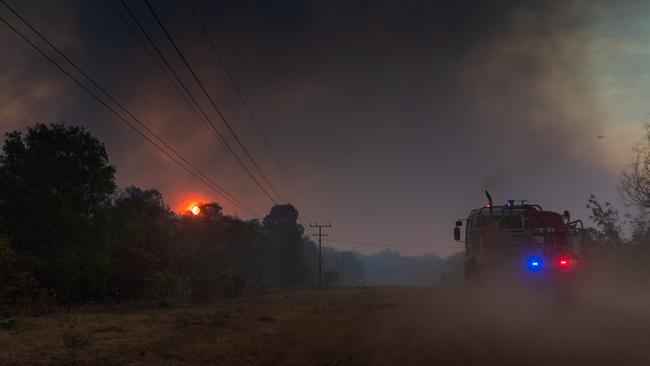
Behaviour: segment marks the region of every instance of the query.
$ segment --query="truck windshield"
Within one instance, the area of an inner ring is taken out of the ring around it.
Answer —
[[[535,206],[517,206],[511,207],[497,206],[492,208],[492,214],[489,208],[485,207],[478,210],[476,217],[476,223],[478,226],[490,224],[493,218],[495,223],[499,223],[506,224],[508,227],[517,228],[522,226],[520,217],[526,212],[535,211],[541,211]]]

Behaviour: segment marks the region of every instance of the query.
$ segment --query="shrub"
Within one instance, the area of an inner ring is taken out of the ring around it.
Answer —
[[[236,297],[241,294],[241,293],[245,287],[245,280],[243,276],[239,273],[231,269],[227,269],[220,274],[219,281],[219,287],[222,293],[225,297],[232,298]]]
[[[184,279],[179,275],[170,271],[163,271],[161,272],[157,272],[152,275],[150,279],[151,283],[151,293],[154,298],[161,299],[178,298],[182,296],[185,283]]]

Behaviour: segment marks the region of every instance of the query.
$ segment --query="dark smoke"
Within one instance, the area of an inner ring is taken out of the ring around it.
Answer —
[[[528,199],[555,210],[571,209],[580,218],[589,192],[612,196],[617,173],[601,163],[607,151],[595,142],[602,125],[588,70],[582,33],[601,6],[577,1],[559,2],[381,1],[244,2],[197,2],[210,31],[277,150],[305,192],[327,217],[335,221],[338,238],[398,242],[403,241],[449,245],[450,223],[483,202],[482,189],[488,187],[497,200]],[[15,2],[15,6],[126,104],[235,194],[263,213],[270,205],[194,117],[105,3],[70,2],[63,5]],[[0,38],[10,51],[0,54],[3,63],[0,119],[3,132],[38,122],[63,121],[84,125],[106,142],[111,159],[117,166],[120,183],[159,188],[174,207],[190,194],[221,201],[156,153],[66,80],[3,27]],[[260,161],[298,205],[306,220],[314,217],[290,191],[246,117],[183,2],[155,2],[157,7],[224,109]],[[136,2],[132,6],[170,56],[171,51],[142,5]]]

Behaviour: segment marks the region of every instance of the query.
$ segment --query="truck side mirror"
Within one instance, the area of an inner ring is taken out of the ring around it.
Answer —
[[[461,231],[459,226],[456,226],[454,229],[453,236],[454,234],[454,240],[456,241],[460,241],[461,237]]]
[[[462,226],[462,220],[458,220],[455,222],[455,226],[459,227]]]

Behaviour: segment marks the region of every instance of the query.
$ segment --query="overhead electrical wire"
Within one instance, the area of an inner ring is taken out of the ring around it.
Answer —
[[[186,159],[164,140],[133,114],[84,71],[21,15],[3,0],[0,2],[8,9],[41,39],[54,50],[106,97],[121,109],[157,141],[148,136],[106,102],[82,82],[75,77],[19,30],[0,15],[0,20],[15,33],[75,83],[149,143],[205,185],[253,217],[259,218],[259,214],[247,206],[215,182],[199,169]],[[222,119],[241,147],[263,177],[263,174],[234,131],[205,89],[178,47],[158,17],[148,1],[144,0],[152,13],[183,61]],[[325,238],[323,240],[334,243],[403,248],[448,249],[460,249],[459,246],[438,246],[411,244],[393,244],[359,241],[342,240]],[[213,44],[210,40],[214,50],[229,78],[245,106],[251,118],[258,128],[270,150],[273,151],[269,142],[240,92]],[[187,88],[183,85],[184,89],[200,109],[200,107]],[[145,46],[143,42],[134,34],[153,59],[155,59]],[[114,6],[113,8],[127,25],[129,25]],[[163,59],[169,69],[175,74],[174,69]],[[199,22],[201,22],[196,11],[192,9]],[[278,163],[282,167],[280,160],[272,152]],[[121,0],[126,9],[130,11],[125,3]],[[291,178],[283,168],[284,172],[291,181]],[[270,188],[272,186],[269,181],[265,180]],[[174,76],[182,83],[179,76]],[[163,56],[157,48],[158,55]],[[298,189],[294,187],[298,193],[302,196]],[[162,71],[162,66],[156,63]],[[174,85],[172,80],[167,78]],[[205,28],[201,26],[205,33]],[[179,93],[183,95],[178,88]],[[304,201],[309,202],[302,197]],[[207,33],[204,34],[209,38]]]
[[[280,194],[270,182],[268,178],[235,131],[230,123],[216,103],[195,71],[188,61],[184,54],[173,37],[164,24],[151,4],[148,0],[144,0],[149,10],[167,38],[201,90],[208,100],[213,108],[224,123],[242,150],[251,162],[262,178],[276,195],[280,198],[280,201],[285,201]]]
[[[110,100],[118,106],[158,141],[158,143],[148,136],[101,98],[81,81],[75,77],[55,60],[33,42],[24,34],[5,19],[4,17],[0,16],[0,20],[15,33],[85,91],[111,112],[123,122],[165,155],[209,188],[217,193],[250,215],[257,218],[260,216],[255,211],[248,207],[207,176],[200,170],[193,165],[136,117],[123,105],[112,96],[52,43],[23,17],[3,0],[0,0],[1,3],[6,7],[18,18],[69,63]],[[165,148],[161,147],[161,143]]]
[[[156,52],[161,58],[164,63],[172,73],[183,89],[202,114],[208,124],[206,126],[214,132],[219,140],[230,153],[258,187],[275,205],[277,202],[262,185],[252,173],[217,128],[208,115],[198,102],[182,79],[178,75],[174,69],[138,19],[128,6],[124,0],[120,0],[123,5],[140,30],[154,48]]]
[[[199,120],[203,120],[198,111],[189,98],[179,87],[175,81],[170,77],[169,73],[155,56],[138,34],[136,29],[130,24],[126,18],[119,10],[113,0],[107,0],[110,6],[123,23],[129,32],[137,41],[150,57],[161,72],[166,78],[176,91],[199,119]]]
[[[187,87],[171,65],[153,40],[149,35],[133,12],[129,8],[124,1],[120,0],[123,6],[131,18],[161,59],[167,68],[167,73],[161,64],[162,72],[169,78],[167,78],[183,98],[190,106],[192,110],[200,121],[204,124],[213,135],[217,137],[225,148],[230,152],[231,147],[219,132],[211,123],[207,115],[195,99]],[[145,51],[149,54],[157,65],[159,65],[158,59],[155,57],[137,35],[137,32],[133,29],[132,33],[142,46]],[[128,22],[114,6],[114,11],[118,13],[129,30],[132,30]],[[178,89],[178,85],[169,77],[168,72],[172,74],[183,90]],[[108,0],[111,5],[114,5],[112,0]],[[199,115],[199,109],[201,113]]]
[[[323,218],[313,205],[306,198],[279,158],[266,135],[247,101],[226,64],[221,54],[215,44],[199,14],[191,0],[186,0],[194,16],[218,61],[224,71],[232,86],[243,105],[247,113],[263,140],[280,169],[286,177],[294,190],[300,198],[316,216],[323,220]]]
[[[345,244],[360,245],[369,246],[403,248],[413,248],[436,249],[463,249],[463,246],[438,246],[418,244],[396,244],[380,243],[363,241],[359,241],[339,240],[335,239],[323,238],[323,241],[328,241],[328,242]]]
[[[210,188],[251,215],[256,217],[260,216],[256,212],[246,206],[207,176],[187,160],[161,138],[157,135],[120,103],[116,100],[58,49],[6,3],[2,0],[0,1],[6,6],[29,27],[54,49],[98,89],[108,98],[122,109],[161,144],[171,151],[178,158],[176,158],[127,120],[80,81],[71,74],[41,49],[32,42],[23,34],[9,23],[6,19],[0,17],[0,20],[53,64],[67,76],[103,105],[135,131],[176,163],[180,165]],[[181,161],[187,165],[183,165]],[[191,169],[187,168],[188,165]]]

